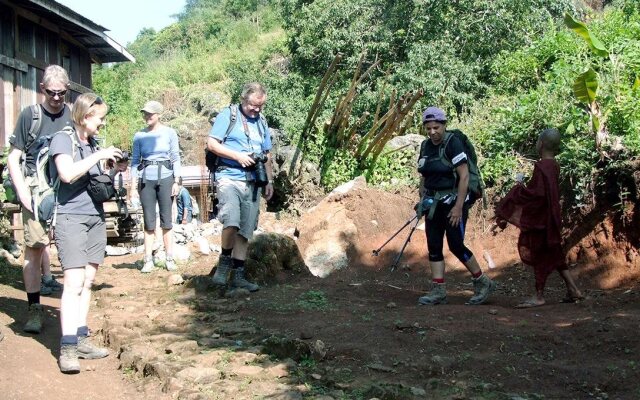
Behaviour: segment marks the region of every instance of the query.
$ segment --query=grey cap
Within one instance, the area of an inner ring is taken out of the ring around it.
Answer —
[[[427,122],[435,121],[438,122],[446,122],[447,118],[445,113],[442,109],[432,106],[425,109],[422,116],[422,120],[423,124]]]
[[[164,109],[163,105],[160,102],[153,100],[146,102],[144,106],[141,110],[141,111],[153,114],[158,114],[162,113]]]

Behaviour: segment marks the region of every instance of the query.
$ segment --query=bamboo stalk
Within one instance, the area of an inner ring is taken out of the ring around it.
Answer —
[[[375,113],[374,116],[374,124],[376,123],[379,117],[382,101],[382,97],[385,89],[388,82],[388,78],[390,74],[390,69],[391,68],[387,69],[383,83],[380,88],[380,90],[378,94],[378,100]]]

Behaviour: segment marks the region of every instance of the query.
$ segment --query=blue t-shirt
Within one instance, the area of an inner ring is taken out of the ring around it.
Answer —
[[[271,150],[272,146],[270,132],[268,126],[264,120],[260,118],[250,118],[243,114],[239,105],[235,123],[223,145],[234,151],[245,153],[266,153]],[[239,180],[243,181],[247,180],[246,173],[243,169],[240,164],[233,160],[220,157],[219,164],[226,167],[219,170],[216,174],[216,179],[227,178],[233,180]],[[226,107],[216,118],[214,123],[208,135],[222,143],[230,123],[231,112],[230,107]],[[246,120],[248,132],[245,131],[243,120]]]

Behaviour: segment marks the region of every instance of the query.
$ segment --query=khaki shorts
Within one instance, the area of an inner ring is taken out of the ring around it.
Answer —
[[[24,230],[24,239],[26,247],[37,248],[41,248],[48,245],[50,241],[49,240],[46,223],[37,221],[33,213],[23,207],[22,210],[22,219]],[[31,185],[35,177],[26,177],[25,182],[30,189]]]
[[[254,187],[252,183],[243,181],[235,181],[223,178],[217,181],[218,217],[224,228],[231,227],[235,227],[239,229],[238,233],[249,241],[252,237],[254,232],[257,228],[260,209],[260,201],[262,189],[258,189],[255,202],[253,199],[253,193]]]

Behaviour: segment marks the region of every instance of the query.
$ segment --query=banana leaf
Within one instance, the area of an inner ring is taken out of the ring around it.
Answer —
[[[574,82],[573,87],[573,91],[576,98],[583,103],[590,105],[595,101],[597,95],[598,85],[598,76],[596,72],[591,68],[590,68],[578,76]]]
[[[588,28],[584,23],[577,21],[567,12],[564,17],[564,21],[566,26],[572,30],[584,39],[592,50],[597,55],[605,58],[609,57],[609,53],[605,46],[595,35],[590,32]]]

